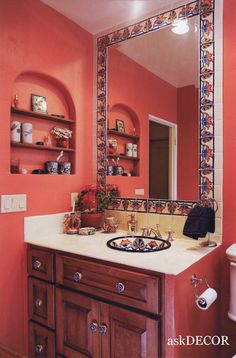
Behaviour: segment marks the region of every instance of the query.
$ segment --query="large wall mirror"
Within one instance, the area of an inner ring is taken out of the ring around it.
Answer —
[[[122,198],[114,202],[113,208],[158,212],[186,213],[193,204],[201,196],[213,196],[213,150],[214,146],[213,89],[214,66],[213,1],[203,0],[190,3],[149,18],[141,22],[111,33],[98,39],[98,157],[98,182],[103,185],[110,184],[118,184]]]

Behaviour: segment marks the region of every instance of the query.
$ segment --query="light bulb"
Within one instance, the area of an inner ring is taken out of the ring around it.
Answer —
[[[184,34],[188,32],[189,31],[189,27],[187,21],[188,20],[181,20],[173,23],[173,27],[171,28],[172,32],[174,32],[176,34]]]

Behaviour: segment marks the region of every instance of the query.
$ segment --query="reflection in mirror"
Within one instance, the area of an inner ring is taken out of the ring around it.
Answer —
[[[198,29],[199,15],[187,20],[188,33],[178,34],[171,31],[174,26],[169,26],[113,45],[108,48],[107,95],[108,113],[107,111],[108,141],[107,158],[108,162],[107,175],[107,184],[118,184],[122,197],[146,197],[162,199],[193,200],[198,200],[198,100],[199,90],[198,75],[199,53],[198,49],[199,39],[199,33]]]

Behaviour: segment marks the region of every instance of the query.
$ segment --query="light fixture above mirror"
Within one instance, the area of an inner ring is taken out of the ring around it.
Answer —
[[[182,35],[188,32],[189,32],[189,28],[188,23],[186,18],[185,20],[181,20],[173,23],[173,27],[172,27],[171,31],[175,33],[175,34]]]
[[[166,27],[172,28],[174,22],[183,22],[197,16],[199,17],[200,29],[200,71],[199,76],[200,80],[199,93],[199,130],[198,143],[199,153],[198,184],[196,189],[199,193],[199,197],[210,197],[214,196],[213,190],[214,186],[214,76],[214,59],[213,55],[214,51],[214,2],[210,0],[203,0],[201,1],[195,1],[165,12],[159,15],[153,16],[138,23],[121,29],[99,38],[97,43],[98,47],[97,91],[97,122],[98,126],[97,139],[97,180],[101,185],[105,186],[107,181],[107,107],[107,61],[108,49],[111,45],[118,44],[136,37],[148,36],[148,34]],[[118,198],[113,202],[112,208],[122,210],[134,210],[146,212],[168,213],[172,213],[181,215],[186,214],[196,201],[186,200],[186,196],[177,200],[168,200],[161,198],[154,199],[150,198],[140,197]],[[125,177],[127,185],[129,185],[129,177]],[[140,137],[140,141],[142,140],[140,132]]]

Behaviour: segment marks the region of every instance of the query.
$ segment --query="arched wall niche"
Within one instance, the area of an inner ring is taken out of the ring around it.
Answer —
[[[74,102],[70,93],[66,86],[59,80],[46,74],[39,72],[32,72],[24,72],[18,75],[14,82],[12,94],[13,99],[17,93],[19,100],[18,107],[30,110],[32,109],[31,104],[31,94],[34,94],[46,97],[47,104],[48,110],[48,114],[58,114],[63,115],[67,118],[75,119],[75,109]]]
[[[125,104],[121,103],[117,103],[108,108],[108,129],[112,129],[116,128],[116,119],[124,120],[125,132],[128,134],[135,134],[139,135],[140,133],[140,124],[138,116],[134,110],[132,108]]]
[[[20,143],[11,142],[11,155],[10,172],[14,174],[23,173],[22,170],[30,174],[37,169],[44,170],[46,161],[54,161],[62,149],[64,153],[62,161],[71,162],[71,173],[75,175],[76,171],[75,165],[76,147],[77,140],[76,137],[76,112],[74,102],[70,93],[66,86],[59,80],[49,75],[38,72],[23,72],[17,76],[14,82],[12,90],[12,106],[17,108],[12,108],[11,113],[11,121],[18,121],[32,124],[32,142],[25,144],[21,135]],[[41,112],[31,116],[32,111],[31,94],[42,96],[46,98],[47,106],[47,113],[49,116],[43,116]],[[66,147],[64,147],[57,143],[56,137],[50,134],[53,127],[65,128],[72,131],[72,137]],[[19,169],[13,168],[12,163],[17,161]],[[13,102],[16,94],[19,98],[17,105]],[[43,146],[37,146],[37,142],[44,142]],[[61,119],[59,116],[65,116]],[[57,115],[52,117],[49,115]]]

